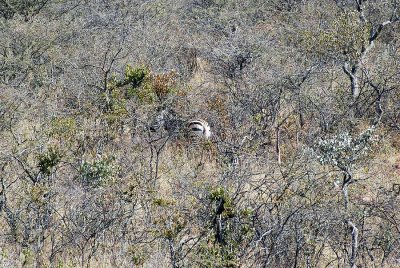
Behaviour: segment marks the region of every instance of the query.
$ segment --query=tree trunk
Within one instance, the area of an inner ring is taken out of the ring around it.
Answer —
[[[279,165],[281,165],[281,158],[280,141],[280,130],[278,125],[276,128],[276,142],[275,147],[277,155],[277,160]]]
[[[351,268],[355,268],[356,266],[356,258],[358,246],[358,229],[351,221],[347,221],[348,225],[352,228],[352,244],[350,260],[350,266]]]

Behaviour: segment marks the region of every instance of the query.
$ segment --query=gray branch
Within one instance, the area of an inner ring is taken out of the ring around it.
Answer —
[[[348,220],[347,223],[352,229],[352,246],[350,260],[350,266],[351,268],[355,268],[356,266],[356,258],[358,246],[358,229],[355,225],[355,224]]]
[[[364,63],[365,59],[369,53],[369,52],[374,46],[374,41],[378,38],[385,26],[389,25],[400,20],[399,16],[396,15],[396,9],[393,14],[389,20],[382,23],[375,27],[372,27],[370,35],[367,44],[363,45],[361,49],[361,54],[358,60],[354,61],[356,62],[350,66],[348,62],[345,62],[343,66],[343,70],[350,80],[351,84],[351,89],[353,97],[356,98],[359,96],[360,92],[359,79],[358,81],[357,72],[360,66]],[[363,2],[362,0],[355,0],[357,7],[357,11],[359,12],[359,16],[362,23],[368,23],[368,21],[365,17],[364,13]]]

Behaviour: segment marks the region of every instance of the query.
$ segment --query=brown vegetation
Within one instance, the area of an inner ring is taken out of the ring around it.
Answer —
[[[0,5],[0,267],[366,267],[399,267],[400,261],[400,1],[339,0],[333,1],[255,0],[101,1],[11,0]],[[207,120],[213,133],[210,139],[194,139],[188,135],[187,122],[196,119]]]

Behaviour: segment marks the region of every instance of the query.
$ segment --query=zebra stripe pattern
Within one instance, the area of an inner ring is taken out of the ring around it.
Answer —
[[[189,130],[192,135],[208,139],[211,137],[211,130],[209,125],[206,121],[202,120],[192,120],[194,121],[190,121],[188,125]]]

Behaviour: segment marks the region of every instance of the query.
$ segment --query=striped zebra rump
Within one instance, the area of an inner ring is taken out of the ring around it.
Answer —
[[[188,127],[189,132],[191,137],[198,137],[206,139],[209,139],[211,136],[211,130],[209,125],[206,121],[202,120],[193,120],[189,122]]]
[[[167,135],[169,141],[168,143],[172,146],[176,146],[176,152],[179,156],[184,148],[186,148],[187,157],[190,159],[199,159],[201,162],[205,158],[212,159],[216,154],[216,150],[214,142],[211,140],[212,136],[211,129],[208,123],[202,119],[187,121],[181,119],[181,118],[171,111],[166,110],[162,110],[159,114],[155,116],[148,126],[149,131],[163,136]]]
[[[189,134],[190,143],[188,149],[188,154],[192,158],[196,158],[202,161],[207,160],[209,161],[216,157],[217,152],[216,145],[212,139],[213,138],[210,126],[206,121],[202,120],[193,120],[188,123],[187,130]]]

